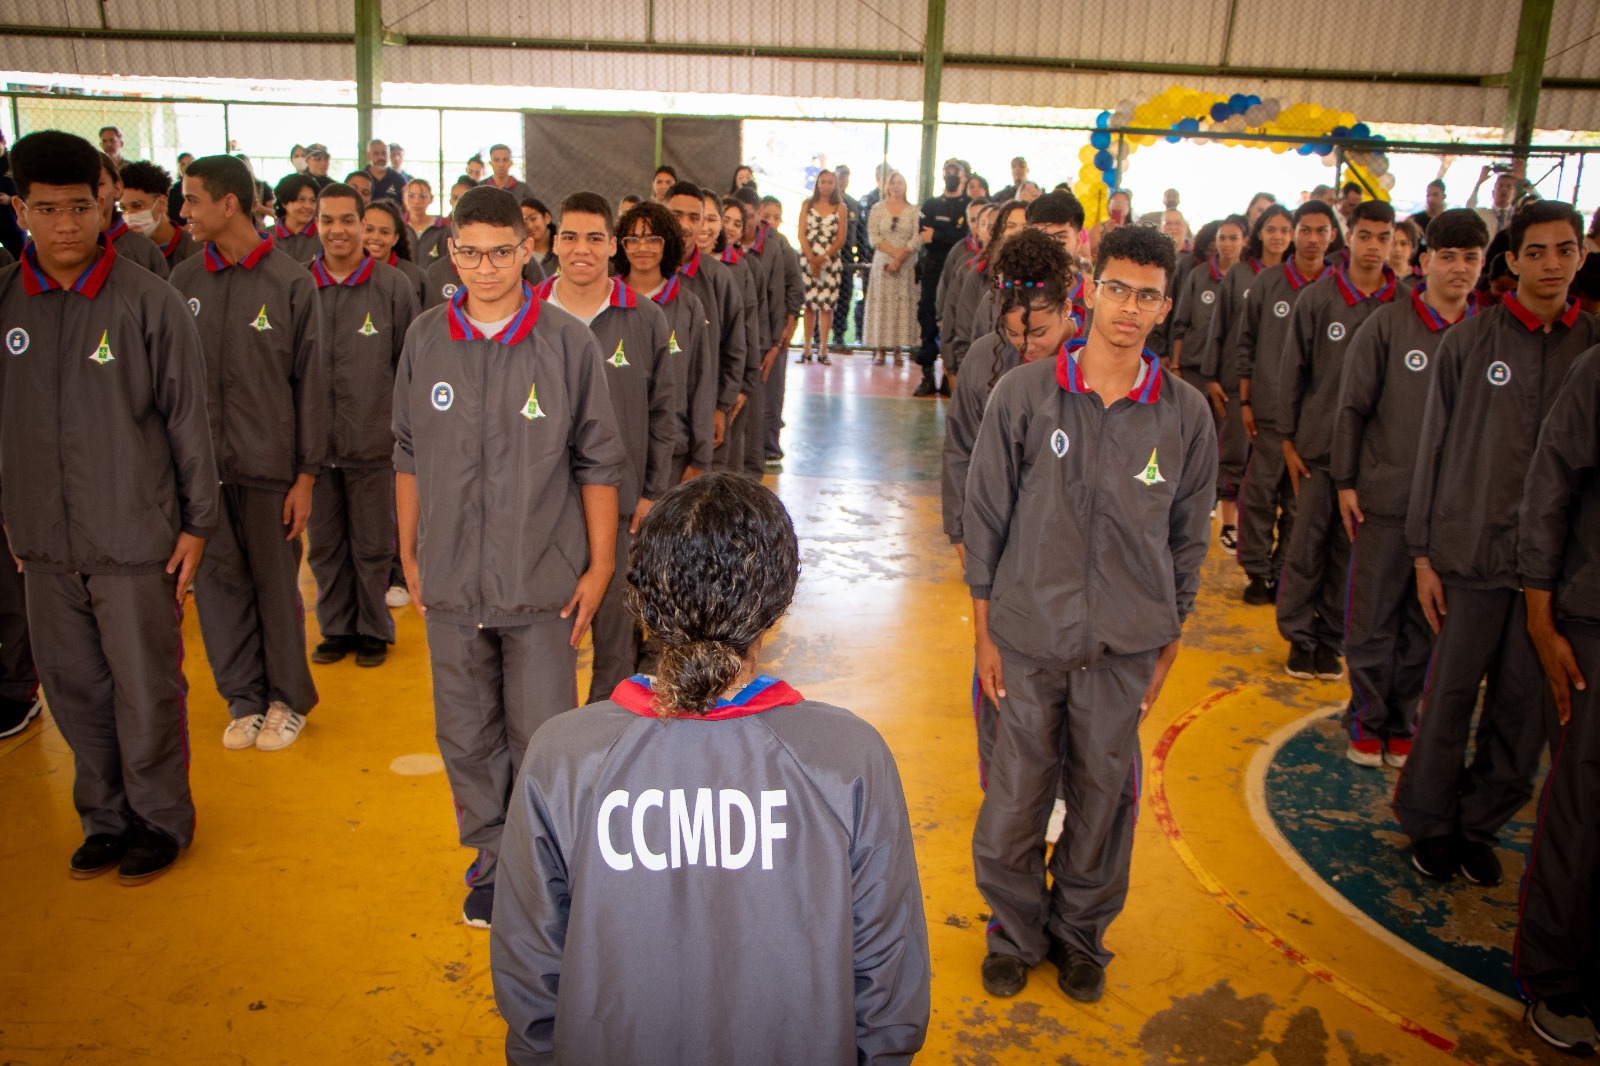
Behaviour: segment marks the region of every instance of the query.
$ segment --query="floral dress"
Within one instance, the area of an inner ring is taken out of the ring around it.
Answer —
[[[807,309],[834,310],[841,287],[842,267],[840,254],[836,252],[824,261],[820,276],[813,275],[810,261],[802,257],[805,291],[805,305]],[[805,229],[807,253],[812,256],[823,256],[833,244],[839,229],[839,214],[831,208],[825,215],[812,208],[807,208]]]

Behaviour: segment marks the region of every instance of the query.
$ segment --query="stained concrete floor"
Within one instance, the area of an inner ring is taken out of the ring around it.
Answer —
[[[978,981],[986,910],[970,878],[970,832],[979,802],[970,706],[970,602],[940,525],[937,474],[942,402],[909,400],[910,374],[850,356],[833,367],[791,367],[785,468],[768,480],[789,506],[802,539],[804,572],[793,610],[769,644],[766,667],[812,697],[848,706],[879,727],[899,760],[915,834],[934,958],[933,1019],[921,1062],[971,1065],[1122,1063],[1203,1066],[1556,1062],[1527,1035],[1509,1001],[1392,942],[1310,873],[1261,816],[1260,757],[1311,712],[1340,701],[1339,685],[1288,680],[1269,610],[1241,605],[1236,567],[1214,549],[1178,664],[1143,730],[1147,775],[1128,908],[1108,937],[1116,956],[1103,1002],[1087,1007],[1064,998],[1047,963],[1016,1000],[990,1000]],[[348,663],[315,669],[323,700],[298,744],[281,754],[229,753],[219,745],[226,712],[211,684],[192,610],[186,621],[194,791],[201,815],[196,844],[170,874],[142,888],[67,879],[65,861],[81,836],[71,805],[71,754],[49,720],[0,745],[0,892],[6,920],[0,939],[0,1064],[488,1063],[497,1061],[504,1027],[493,1010],[487,936],[460,923],[461,876],[469,856],[456,845],[450,797],[433,740],[423,627],[410,609],[398,612],[399,640],[386,667],[368,672]]]

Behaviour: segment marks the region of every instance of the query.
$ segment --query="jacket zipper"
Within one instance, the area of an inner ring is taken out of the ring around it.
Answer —
[[[232,347],[227,342],[230,319],[232,287],[230,275],[226,275],[226,269],[221,284],[223,301],[218,339],[218,365],[217,386],[218,394],[217,417],[220,423],[215,434],[217,445],[217,462],[219,483],[226,483],[227,477],[224,472],[223,445],[231,440],[231,436],[225,428],[228,422],[226,394],[226,383],[232,365],[227,352]]]
[[[1096,469],[1091,472],[1088,524],[1084,555],[1084,615],[1082,660],[1084,670],[1090,665],[1093,631],[1092,580],[1099,497],[1102,477],[1100,472],[1105,466],[1104,456],[1105,434],[1108,412],[1096,394],[1093,401],[1099,406],[1094,461]],[[1063,392],[1063,408],[1069,400]]]
[[[55,371],[57,416],[56,421],[58,468],[58,475],[62,489],[62,508],[64,523],[63,531],[68,565],[75,567],[77,560],[72,544],[72,520],[66,492],[67,476],[62,429],[65,425],[63,367],[67,356],[58,350],[54,359]],[[55,334],[58,338],[64,335],[64,322],[66,315],[66,292],[57,301],[57,323]],[[79,573],[74,567],[72,573]]]
[[[479,578],[478,628],[483,630],[487,599],[484,585],[485,565],[485,527],[487,523],[487,494],[485,484],[487,477],[486,453],[487,447],[487,437],[492,421],[488,400],[488,351],[479,359],[480,379],[479,403],[484,409],[482,417],[483,432],[479,434],[480,449],[478,474],[479,516],[478,522],[479,540],[477,563]]]

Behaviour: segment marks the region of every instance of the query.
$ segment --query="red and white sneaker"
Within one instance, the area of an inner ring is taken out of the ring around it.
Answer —
[[[1411,750],[1412,744],[1412,738],[1389,738],[1385,743],[1383,758],[1385,764],[1394,768],[1400,768],[1404,767]]]
[[[1384,746],[1381,740],[1375,738],[1351,739],[1347,752],[1347,756],[1351,762],[1361,766],[1370,767],[1381,767],[1384,763]]]

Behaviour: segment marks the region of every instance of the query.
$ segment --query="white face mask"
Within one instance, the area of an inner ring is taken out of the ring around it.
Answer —
[[[293,168],[296,173],[305,173],[308,168],[308,162],[306,157],[298,157],[291,160]]]
[[[145,236],[151,235],[157,227],[157,220],[152,210],[141,212],[128,212],[123,215],[123,219],[131,229]]]

